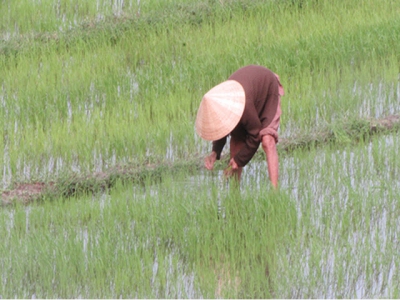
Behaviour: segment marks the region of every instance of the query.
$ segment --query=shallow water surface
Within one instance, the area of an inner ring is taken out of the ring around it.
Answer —
[[[282,280],[292,287],[289,295],[283,288],[281,292],[288,297],[316,297],[320,298],[355,297],[360,298],[391,297],[395,291],[399,291],[399,263],[398,248],[400,243],[398,230],[400,223],[398,198],[400,194],[399,170],[400,162],[398,154],[400,138],[395,134],[376,138],[368,144],[334,150],[325,149],[315,150],[310,153],[300,151],[282,158],[280,167],[281,189],[291,194],[291,200],[296,204],[299,220],[299,235],[303,237],[296,249],[290,249],[285,259],[292,261],[292,269],[282,271]],[[266,188],[266,162],[252,162],[243,174],[244,181],[241,185],[257,189],[262,193]]]
[[[281,193],[288,193],[287,201],[292,202],[297,212],[296,232],[291,235],[286,251],[276,253],[279,272],[274,275],[274,296],[288,298],[354,298],[394,297],[399,291],[399,271],[400,259],[398,255],[400,219],[398,198],[400,194],[398,149],[400,138],[393,134],[374,138],[371,142],[340,148],[321,148],[308,151],[297,150],[290,154],[282,154],[280,162]],[[168,234],[175,221],[179,224],[183,213],[203,214],[201,210],[208,209],[223,222],[230,221],[225,214],[230,185],[222,180],[222,170],[209,171],[203,170],[197,175],[162,179],[158,184],[126,186],[118,197],[106,194],[93,195],[89,200],[71,200],[71,205],[60,217],[64,228],[60,228],[54,217],[46,216],[44,206],[28,206],[22,212],[18,209],[6,209],[1,212],[1,221],[4,226],[5,247],[14,249],[18,231],[28,245],[10,253],[9,259],[1,261],[5,270],[9,269],[8,261],[19,255],[29,256],[31,246],[36,244],[35,240],[43,240],[41,253],[32,255],[48,255],[55,269],[62,267],[63,260],[74,262],[72,255],[82,259],[80,263],[88,272],[96,266],[102,270],[102,260],[110,255],[118,268],[124,268],[125,256],[133,267],[134,273],[142,272],[152,288],[152,292],[146,292],[146,288],[118,293],[118,279],[112,282],[107,294],[136,297],[149,296],[165,297],[169,295],[193,298],[205,297],[198,285],[198,274],[183,257],[181,247],[175,247]],[[241,185],[241,196],[248,201],[255,195],[266,195],[268,201],[269,186],[265,161],[252,160],[244,169]],[[186,223],[175,232],[179,236],[195,229],[195,223]],[[163,256],[154,245],[163,241],[169,245],[169,254]],[[77,289],[71,293],[85,297],[95,291]],[[51,249],[47,237],[52,237],[54,245],[62,245],[60,249]],[[1,273],[3,288],[9,279],[7,273]],[[166,234],[167,239],[151,235],[158,232]],[[21,296],[31,297],[29,288]],[[150,227],[164,224],[165,228]],[[141,231],[145,236],[132,234]],[[56,272],[49,277],[59,278]],[[92,281],[88,278],[86,283],[89,287]],[[38,219],[43,219],[43,225],[39,225]],[[209,204],[200,203],[208,198]],[[158,220],[158,215],[163,216],[163,220]],[[43,226],[40,234],[36,231]]]

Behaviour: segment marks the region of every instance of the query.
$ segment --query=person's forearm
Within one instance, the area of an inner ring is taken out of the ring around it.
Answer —
[[[275,141],[272,137],[268,137],[268,142],[263,145],[264,150],[265,150],[268,169],[270,180],[275,189],[278,187],[279,171],[279,162],[277,150]]]
[[[267,158],[268,170],[271,182],[275,189],[276,188],[278,187],[279,172],[279,168],[278,155],[275,146],[275,150],[271,150],[267,156]]]
[[[212,146],[212,152],[215,152],[217,154],[216,159],[219,161],[222,150],[224,147],[226,143],[227,138],[225,137],[223,137],[223,138],[219,140],[213,141]]]

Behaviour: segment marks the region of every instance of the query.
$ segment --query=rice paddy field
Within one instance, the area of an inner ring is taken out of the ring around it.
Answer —
[[[34,0],[4,1],[0,2],[0,189],[2,197],[0,216],[0,298],[400,298],[400,138],[397,124],[374,132],[372,124],[388,117],[398,121],[400,97],[400,2],[396,0],[132,0]],[[194,121],[202,95],[240,67],[249,64],[264,65],[278,74],[285,89],[278,147],[280,162],[280,190],[271,189],[262,149],[245,168],[239,185],[223,180],[222,172],[227,163],[226,154],[211,173],[202,167],[202,160],[211,150],[211,143],[203,141],[194,133]],[[6,194],[22,185],[42,185],[50,188],[34,200],[23,193],[5,200]]]

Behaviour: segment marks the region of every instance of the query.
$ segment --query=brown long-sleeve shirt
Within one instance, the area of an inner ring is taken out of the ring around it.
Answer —
[[[278,141],[278,130],[281,111],[280,108],[280,96],[283,95],[283,89],[279,81],[279,77],[270,70],[264,67],[255,65],[250,65],[241,68],[232,74],[228,80],[234,80],[240,83],[245,91],[246,101],[243,114],[238,124],[230,134],[233,137],[244,140],[245,144],[235,156],[234,159],[239,167],[243,167],[249,162],[256,152],[260,144],[262,136],[268,134],[274,137],[276,142]],[[217,154],[217,159],[219,159],[223,148],[226,143],[227,136],[219,140],[213,142],[213,149]]]

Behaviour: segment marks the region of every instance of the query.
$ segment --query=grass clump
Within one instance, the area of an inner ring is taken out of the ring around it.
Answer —
[[[289,154],[281,155],[281,192],[274,192],[268,189],[265,162],[253,161],[245,170],[240,192],[233,186],[221,186],[222,171],[189,175],[185,169],[175,173],[164,173],[160,179],[146,178],[143,185],[124,184],[119,180],[113,189],[103,193],[66,200],[48,201],[28,206],[18,205],[2,209],[0,213],[1,237],[4,242],[0,247],[1,253],[10,253],[1,261],[3,272],[0,293],[4,298],[12,295],[20,297],[86,297],[226,298],[269,298],[360,297],[390,297],[398,293],[396,264],[398,263],[396,243],[399,187],[397,183],[399,161],[397,152],[399,140],[396,135],[376,136],[372,141],[341,147],[327,147],[308,150],[299,149]]]
[[[339,1],[302,2],[301,8],[284,1],[270,2],[256,1],[178,2],[149,5],[137,17],[135,5],[125,7],[126,15],[114,16],[104,7],[104,17],[91,23],[82,19],[66,31],[55,28],[38,32],[52,36],[47,40],[31,38],[29,33],[4,39],[1,44],[8,49],[0,55],[0,66],[2,82],[0,93],[2,106],[0,130],[3,136],[1,158],[6,170],[3,186],[7,187],[13,181],[45,180],[66,174],[87,173],[127,163],[144,165],[147,161],[162,163],[167,162],[172,158],[189,159],[192,153],[204,152],[204,144],[194,135],[193,124],[199,101],[205,92],[243,65],[253,63],[265,65],[280,74],[286,93],[283,99],[282,134],[288,137],[330,124],[348,116],[377,118],[396,113],[398,68],[397,7],[389,0],[382,5],[370,0],[360,7],[357,1],[347,1],[345,6]],[[94,8],[84,8],[90,16]],[[191,17],[202,19],[197,24]]]
[[[385,124],[385,116],[398,114],[399,36],[398,1],[358,0],[194,1],[118,1],[112,6],[109,1],[29,2],[24,1],[1,4],[0,79],[0,163],[3,189],[24,182],[53,183],[70,198],[48,195],[28,206],[18,204],[0,209],[0,258],[0,297],[84,298],[198,298],[229,297],[233,298],[280,297],[285,298],[392,297],[399,294],[397,242],[399,184],[398,139],[395,134],[371,136],[385,128],[397,129],[395,120]],[[210,174],[200,171],[201,158],[211,147],[195,135],[193,125],[199,102],[205,92],[245,64],[263,64],[280,74],[286,93],[282,101],[281,141],[290,141],[287,152],[281,151],[281,192],[270,192],[264,161],[253,160],[244,173],[240,191],[220,185],[220,166]],[[314,147],[326,143],[330,147]]]
[[[19,205],[1,211],[1,219],[7,229],[2,236],[8,241],[2,246],[12,250],[12,255],[2,263],[3,270],[8,270],[15,264],[11,276],[7,278],[7,284],[1,286],[0,295],[5,296],[30,297],[34,294],[38,297],[150,297],[165,298],[188,297],[269,297],[273,289],[275,269],[275,263],[280,254],[279,250],[289,246],[290,240],[296,231],[296,213],[288,197],[283,194],[271,193],[256,197],[246,191],[242,198],[237,192],[219,189],[210,181],[205,189],[200,179],[193,177],[190,186],[185,172],[172,175],[164,174],[162,181],[157,183],[149,178],[144,186],[125,186],[120,183],[109,194],[82,197],[77,201],[65,201],[45,202],[27,207]],[[23,282],[23,288],[16,289]]]

